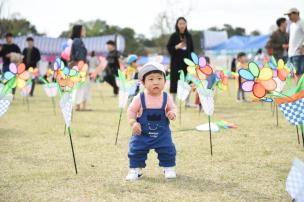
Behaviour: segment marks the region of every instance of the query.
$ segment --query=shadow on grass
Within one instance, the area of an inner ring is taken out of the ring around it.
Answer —
[[[185,132],[191,131],[198,132],[200,132],[193,128],[186,128],[184,129],[173,130],[172,133]]]
[[[120,112],[120,111],[116,109],[92,109],[91,113],[92,112],[97,112],[108,113],[112,113],[110,114],[116,113],[118,117]]]
[[[269,201],[271,200],[270,196],[250,190],[243,188],[241,184],[237,183],[221,181],[216,181],[212,179],[203,178],[197,178],[189,176],[183,175],[178,174],[176,179],[169,180],[149,177],[145,176],[141,180],[151,183],[156,184],[162,184],[166,183],[167,186],[171,186],[175,189],[182,190],[182,191],[186,190],[198,192],[209,193],[219,192],[225,194],[229,193],[230,196],[241,199],[247,201],[258,200]],[[238,198],[241,196],[242,194],[242,198]]]

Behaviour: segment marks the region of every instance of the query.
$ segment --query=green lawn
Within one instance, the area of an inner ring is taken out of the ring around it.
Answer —
[[[128,182],[124,180],[128,170],[128,142],[131,132],[124,113],[117,147],[114,143],[119,114],[117,98],[111,97],[111,89],[105,84],[92,86],[93,94],[89,107],[94,110],[90,112],[74,112],[72,127],[74,145],[79,173],[75,176],[68,135],[63,134],[64,124],[61,112],[57,105],[57,114],[54,115],[51,101],[44,93],[41,86],[37,85],[35,97],[30,98],[30,113],[19,94],[16,98],[8,111],[0,120],[0,201],[134,201],[291,201],[285,189],[286,178],[291,167],[292,162],[295,157],[304,158],[304,150],[302,145],[298,145],[295,127],[288,124],[280,111],[279,114],[279,127],[276,127],[276,121],[267,103],[236,103],[235,98],[234,83],[229,92],[219,92],[216,99],[216,108],[213,120],[224,120],[237,124],[238,129],[225,129],[213,135],[213,157],[210,156],[209,139],[209,132],[198,132],[193,129],[196,125],[207,122],[207,117],[203,114],[199,114],[197,109],[182,109],[182,125],[177,121],[172,123],[171,127],[177,150],[177,180],[165,180],[154,151],[150,152],[143,178],[136,182]]]

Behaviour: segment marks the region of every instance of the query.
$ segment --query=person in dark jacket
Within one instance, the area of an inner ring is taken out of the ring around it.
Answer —
[[[167,49],[171,57],[170,70],[170,94],[171,92],[175,101],[176,97],[177,89],[177,84],[179,76],[178,70],[183,70],[186,76],[187,72],[187,66],[184,62],[184,58],[191,58],[191,53],[194,49],[192,37],[190,33],[188,32],[187,27],[187,22],[185,18],[183,17],[179,17],[176,22],[175,27],[175,32],[171,35],[169,40],[167,44]]]
[[[27,44],[27,48],[24,48],[23,52],[22,53],[24,57],[23,59],[23,63],[25,64],[27,71],[30,67],[34,68],[37,68],[37,64],[38,62],[41,58],[39,49],[34,46],[34,40],[32,37],[28,37],[26,40]],[[35,79],[32,79],[32,87],[30,92],[30,96],[33,96],[35,85]]]
[[[0,52],[0,57],[2,57],[3,61],[3,67],[2,72],[4,73],[9,70],[10,58],[10,53],[21,53],[20,49],[17,45],[13,43],[13,37],[12,33],[7,33],[5,36],[6,44],[3,44],[2,46],[2,50]]]
[[[276,22],[278,29],[274,32],[273,32],[267,45],[268,47],[272,49],[272,53],[276,60],[280,59],[284,59],[285,63],[287,59],[288,43],[289,39],[288,34],[286,31],[287,26],[287,22],[285,18],[279,18]]]
[[[84,43],[82,39],[86,36],[86,31],[84,26],[80,25],[74,25],[72,31],[71,38],[73,41],[71,51],[71,61],[70,65],[71,67],[78,64],[79,61],[83,61],[85,64],[87,60],[87,50]],[[90,92],[90,83],[88,73],[88,69],[86,73],[86,78],[84,83],[81,87],[77,89],[75,93],[75,97],[74,101],[76,105],[76,111],[89,111],[92,109],[87,109],[86,107],[87,103],[89,100],[91,95]]]
[[[116,48],[116,43],[110,39],[106,44],[108,52],[107,58],[106,58],[108,63],[107,66],[107,68],[105,70],[106,74],[104,78],[105,81],[113,87],[113,91],[115,97],[116,95],[117,97],[119,89],[114,78],[118,76],[118,70],[120,67],[120,62],[121,54]]]
[[[5,36],[6,44],[3,44],[2,48],[0,52],[0,57],[2,57],[3,61],[3,66],[2,70],[3,76],[6,71],[9,71],[9,66],[11,62],[10,59],[11,53],[17,53],[21,54],[21,50],[20,50],[19,46],[14,43],[13,42],[13,34],[11,33],[7,33]],[[16,88],[13,88],[12,91],[13,96],[15,93]]]
[[[74,62],[82,61],[86,62],[87,60],[87,50],[82,39],[86,34],[85,28],[81,25],[74,25],[72,31],[71,38],[73,41],[71,49],[71,61]]]

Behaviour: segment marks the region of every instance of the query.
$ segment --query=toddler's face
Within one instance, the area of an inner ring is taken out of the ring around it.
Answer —
[[[239,58],[239,62],[242,63],[247,63],[247,56],[243,56]]]
[[[133,68],[137,68],[138,66],[139,65],[135,62],[131,63],[131,65]]]
[[[165,84],[165,82],[164,75],[163,75],[159,73],[152,73],[145,77],[144,83],[143,84],[149,93],[153,95],[157,95],[161,93],[163,91]]]

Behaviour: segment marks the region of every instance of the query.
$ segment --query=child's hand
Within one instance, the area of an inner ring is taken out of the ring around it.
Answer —
[[[176,116],[174,112],[168,112],[167,115],[168,119],[171,120],[175,120]]]
[[[141,135],[141,131],[142,132],[140,123],[136,122],[132,125],[132,134],[137,135]]]

